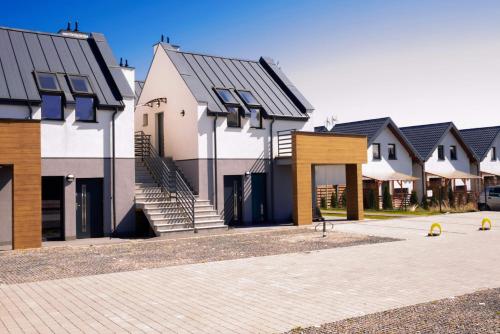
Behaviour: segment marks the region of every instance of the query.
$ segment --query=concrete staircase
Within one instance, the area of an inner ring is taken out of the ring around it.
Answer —
[[[208,200],[196,199],[194,210],[195,210],[195,227],[193,228],[190,221],[181,207],[179,207],[174,196],[170,197],[168,193],[163,191],[155,181],[148,169],[140,159],[136,159],[136,187],[135,191],[136,207],[143,211],[156,235],[158,236],[169,233],[192,232],[196,229],[196,232],[202,232],[228,228],[220,216]]]

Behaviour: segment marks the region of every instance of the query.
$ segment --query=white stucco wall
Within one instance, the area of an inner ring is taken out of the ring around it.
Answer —
[[[497,173],[497,175],[500,175],[500,134],[495,140],[492,145],[492,147],[496,147],[496,160],[492,161],[492,148],[491,148],[486,156],[480,164],[480,169],[482,172]]]
[[[142,91],[135,114],[135,127],[136,131],[141,130],[152,136],[152,142],[157,148],[156,114],[163,112],[164,116],[164,147],[166,156],[172,157],[176,160],[194,159],[198,157],[197,147],[198,136],[197,121],[199,112],[198,104],[194,98],[172,62],[162,48],[157,48],[156,52]],[[153,108],[142,106],[147,102],[153,99],[163,97],[167,97],[167,103]],[[148,126],[143,127],[143,114],[148,113]],[[185,116],[180,114],[184,110]]]
[[[444,146],[445,160],[438,160],[438,151],[437,147],[430,158],[425,162],[425,171],[431,173],[435,172],[442,173],[448,173],[456,170],[468,173],[470,173],[470,161],[465,151],[456,138],[451,132],[448,132],[439,144]],[[457,148],[457,160],[450,160],[450,146],[455,145]]]

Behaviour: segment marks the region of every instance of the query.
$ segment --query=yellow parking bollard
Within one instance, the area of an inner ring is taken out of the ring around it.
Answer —
[[[430,228],[430,230],[428,234],[428,236],[440,236],[442,232],[442,229],[440,224],[438,223],[433,223]],[[439,231],[439,233],[435,233],[434,230],[436,227]]]
[[[482,227],[478,229],[482,231],[490,230],[492,228],[492,224],[490,219],[488,218],[484,218],[482,221],[481,226]],[[486,227],[485,228],[486,223],[490,226]]]

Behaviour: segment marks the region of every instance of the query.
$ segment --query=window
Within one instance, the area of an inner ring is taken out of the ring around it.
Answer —
[[[96,122],[96,116],[94,98],[89,96],[77,96],[75,99],[75,104],[76,120],[79,121]]]
[[[41,114],[42,119],[47,120],[63,120],[62,96],[58,95],[42,94],[41,99],[42,97],[41,110]]]
[[[73,93],[88,94],[92,94],[92,91],[88,80],[85,76],[68,75],[69,82]]]
[[[445,160],[444,151],[444,147],[443,145],[439,145],[438,148],[438,160]]]
[[[239,107],[227,107],[228,113],[227,119],[227,123],[228,127],[240,127],[240,122]]]
[[[451,145],[450,148],[450,160],[457,160],[457,147],[455,145]]]
[[[491,161],[496,161],[497,159],[496,147],[492,147],[491,150]]]
[[[380,150],[380,145],[379,143],[376,143],[372,144],[373,155],[373,159],[375,160],[379,160],[381,159]]]
[[[229,89],[225,89],[217,88],[215,90],[222,102],[225,104],[239,105],[238,101],[235,98]]]
[[[259,108],[251,108],[249,109],[250,113],[250,127],[255,128],[262,128],[262,120],[261,109]]]
[[[245,103],[246,105],[251,106],[260,106],[262,105],[258,102],[250,91],[246,91],[238,90],[237,92],[238,94]]]
[[[45,91],[60,91],[59,83],[58,82],[55,74],[51,73],[40,72],[36,72],[35,75],[37,83],[39,89]]]
[[[396,154],[396,145],[394,144],[388,144],[388,159],[391,160],[395,160],[397,159]]]
[[[148,114],[144,113],[146,114],[143,114],[143,124],[144,128],[146,126],[148,126]]]

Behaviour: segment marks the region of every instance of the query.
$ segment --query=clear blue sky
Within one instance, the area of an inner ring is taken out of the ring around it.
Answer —
[[[500,0],[464,0],[392,0],[296,1],[292,0],[212,1],[4,1],[0,15],[0,25],[5,26],[53,32],[65,27],[68,20],[79,22],[81,30],[101,32],[107,36],[117,58],[124,57],[137,69],[137,79],[144,79],[152,56],[152,46],[163,34],[186,50],[254,59],[265,54],[279,61],[282,68],[318,109],[315,122],[320,124],[326,115],[337,115],[341,121],[345,121],[390,115],[401,125],[452,120],[462,127],[487,125],[500,122]]]

